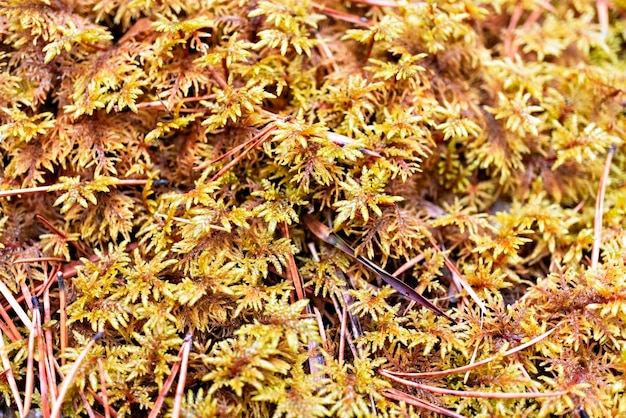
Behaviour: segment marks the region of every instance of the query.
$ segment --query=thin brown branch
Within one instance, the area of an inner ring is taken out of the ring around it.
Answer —
[[[384,281],[392,287],[398,292],[408,298],[429,309],[438,315],[443,316],[452,322],[456,322],[446,312],[425,297],[403,282],[388,273],[371,261],[359,255],[355,255],[355,251],[337,235],[332,232],[330,228],[318,221],[311,215],[304,215],[303,222],[313,234],[323,241],[342,251],[353,258],[367,269],[376,274]]]
[[[32,322],[23,309],[19,304],[11,292],[1,280],[0,282],[0,292],[8,302],[11,307],[20,319],[26,328],[32,329]]]
[[[602,239],[602,224],[604,205],[604,200],[606,191],[606,187],[609,180],[609,176],[611,163],[615,150],[614,146],[610,148],[605,161],[603,172],[600,182],[596,199],[594,225],[594,235],[591,259],[591,268],[596,269],[598,265],[599,261],[600,248]]]
[[[66,240],[69,238],[66,234],[54,226],[49,220],[42,216],[38,214],[36,216],[37,220],[38,220],[44,224],[49,229],[54,233],[60,237]],[[65,261],[64,258],[63,261]]]
[[[11,190],[6,190],[0,191],[0,197],[6,197],[24,195],[34,194],[43,192],[47,192],[51,186],[41,186],[39,187],[35,187],[19,189]]]
[[[298,300],[306,299],[303,282],[296,264],[293,254],[289,254],[287,260],[287,266],[286,273],[289,280],[293,283],[296,293]],[[281,232],[283,237],[290,240],[289,226],[285,220],[280,223]]]
[[[311,6],[319,12],[336,20],[351,23],[365,27],[371,26],[371,22],[367,18],[347,13],[322,5],[316,3],[312,3]]]
[[[184,389],[186,382],[186,377],[188,365],[188,361],[191,348],[192,344],[192,333],[187,333],[184,340],[180,372],[177,386],[175,394],[174,402],[172,410],[172,418],[179,418],[180,416],[183,394],[184,396]]]
[[[21,281],[23,282],[20,282],[20,288],[22,292],[23,298],[25,300],[29,310],[32,312],[33,310],[33,301],[31,293],[25,281]]]
[[[113,418],[117,418],[118,414],[110,405],[106,406],[104,401],[101,396],[100,396],[91,389],[87,388],[88,393],[101,405],[107,409],[109,413]]]
[[[338,359],[339,363],[342,364],[344,360],[345,343],[347,336],[347,326],[346,328],[347,320],[347,309],[344,303],[342,307],[341,319],[340,334],[339,356]]]
[[[101,358],[98,358],[97,361],[99,371],[100,381],[101,390],[105,413],[105,418],[110,418],[111,415],[109,411],[110,407],[108,399],[108,394],[106,384],[106,372]]]
[[[202,164],[194,168],[194,170],[198,171],[202,170],[219,161],[235,153],[243,148],[243,151],[236,157],[235,157],[221,169],[212,177],[211,181],[215,181],[228,171],[242,159],[244,158],[246,154],[264,142],[277,127],[275,124],[271,123],[252,138],[244,143],[232,149],[223,155],[211,161]],[[288,121],[292,117],[288,117],[283,120]]]
[[[13,262],[16,264],[27,264],[41,262],[62,262],[60,263],[67,261],[63,258],[57,257],[35,257],[31,258],[28,258],[18,259]]]
[[[2,305],[0,303],[0,315],[7,323],[0,321],[0,328],[7,336],[12,342],[21,341],[22,337],[12,320]]]
[[[97,418],[93,410],[83,391],[79,390],[78,392],[81,399],[89,417],[90,418]]]
[[[97,340],[101,339],[103,332],[99,332],[94,335],[83,349],[80,354],[63,380],[59,388],[58,397],[52,408],[51,417],[54,418],[60,418],[62,405],[65,397],[70,386],[73,382],[79,369],[81,364],[88,354],[90,350],[95,344]]]
[[[504,56],[510,59],[512,59],[515,54],[516,49],[515,40],[515,29],[522,15],[523,11],[523,7],[522,3],[518,3],[515,8],[509,22],[505,36],[504,40],[503,45]]]
[[[69,236],[59,229],[53,225],[54,224],[41,215],[37,214],[36,218],[55,234],[62,238],[62,239],[67,241],[71,245],[83,256],[88,257],[89,253],[84,247],[81,242],[69,240]],[[66,259],[62,259],[63,263]]]
[[[410,373],[398,372],[387,370],[384,372],[395,376],[407,378],[423,378],[442,377],[454,374],[463,373],[487,364],[497,359],[511,355],[531,346],[544,339],[555,331],[556,327],[534,338],[527,342],[496,356],[492,356],[482,360],[468,365],[446,370],[429,372]]]
[[[415,257],[414,257],[406,262],[401,266],[393,273],[392,272],[392,276],[397,277],[408,270],[421,261],[425,259],[425,255],[424,254],[420,254]]]
[[[227,90],[229,88],[228,84],[220,74],[211,66],[207,66],[207,69],[211,74],[213,78],[217,83],[219,87],[223,90]]]
[[[66,299],[67,296],[64,282],[63,273],[59,272],[57,275],[59,294],[59,298],[60,332],[60,336],[61,360],[62,365],[65,365],[66,360],[63,355],[67,347],[68,336],[67,323],[67,317],[66,308],[67,304]]]
[[[453,418],[465,418],[464,416],[421,399],[409,394],[390,388],[386,388],[381,394],[386,398],[404,402],[422,409],[425,409],[438,414]]]
[[[42,325],[41,316],[39,310],[39,305],[35,297],[33,301],[34,308],[33,315],[38,351],[38,364],[41,404],[41,411],[45,418],[50,417],[50,397],[48,369],[47,364],[48,363],[46,347],[42,330]]]
[[[32,397],[34,389],[34,360],[35,356],[34,352],[34,348],[36,337],[36,330],[34,324],[29,330],[29,334],[27,354],[27,358],[26,379],[24,393],[25,394],[24,401],[24,410],[23,415],[26,416],[29,414],[32,401]],[[37,322],[39,319],[39,311],[33,308],[33,322]]]
[[[370,6],[375,7],[381,7],[398,8],[399,6],[396,0],[352,0],[353,2]],[[428,3],[422,2],[413,2],[413,5],[417,5],[420,4],[425,5]]]
[[[40,343],[44,346],[45,358],[44,366],[46,369],[46,375],[48,379],[48,385],[52,402],[56,402],[56,391],[57,387],[56,376],[53,365],[51,360],[54,356],[54,352],[53,350],[54,344],[52,331],[52,327],[47,327],[45,334],[45,339]],[[46,287],[43,293],[44,311],[44,323],[50,323],[52,319],[51,317],[50,302],[49,287]],[[48,416],[50,415],[50,410],[47,410]],[[54,277],[53,273],[50,277]]]
[[[327,338],[323,321],[322,316],[318,308],[314,306],[312,309],[318,325],[318,329],[320,336],[321,341],[324,346],[327,344]]]
[[[0,198],[5,197],[17,196],[24,195],[40,193],[44,192],[48,192],[52,185],[43,186],[10,190],[6,190],[0,191]],[[122,179],[117,183],[113,185],[118,186],[128,186],[145,185],[150,180],[140,179]]]
[[[571,392],[565,391],[543,392],[536,393],[528,392],[492,392],[470,391],[461,391],[427,385],[400,378],[389,373],[384,370],[380,370],[379,373],[384,376],[396,382],[407,386],[426,391],[439,394],[475,398],[498,399],[528,399],[546,397],[561,397],[569,394]]]
[[[8,357],[4,342],[4,337],[0,333],[0,357],[1,357],[4,369],[7,373],[6,374],[6,379],[10,386],[14,401],[17,407],[20,416],[24,417],[24,407],[21,399],[20,392],[17,386],[11,365],[11,363]]]
[[[453,262],[444,254],[444,262],[446,266],[450,271],[452,275],[454,281],[458,288],[463,288],[480,308],[483,313],[487,313],[487,308],[478,296],[471,287],[466,281],[460,273]],[[436,251],[442,252],[440,248],[433,238],[429,237],[431,244]]]
[[[158,417],[166,396],[169,391],[181,365],[181,358],[185,345],[184,342],[179,351],[178,355],[178,359],[173,365],[170,374],[164,383],[162,388],[158,395],[153,407],[150,413],[148,418],[154,418]]]
[[[596,7],[598,16],[598,20],[600,25],[601,33],[605,37],[608,33],[609,25],[608,0],[596,0]]]
[[[323,65],[331,67],[332,72],[339,72],[339,67],[336,60],[333,56],[333,54],[324,38],[321,36],[319,32],[315,32],[315,36],[318,42],[317,47],[319,51],[321,56],[325,58]]]

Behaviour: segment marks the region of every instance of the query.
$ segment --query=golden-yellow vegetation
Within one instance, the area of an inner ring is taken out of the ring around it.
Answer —
[[[35,408],[47,416],[219,416],[228,417],[407,416],[625,416],[626,324],[626,153],[625,5],[618,1],[407,1],[213,0],[209,1],[55,0],[0,0],[0,259],[1,403],[22,415]],[[435,303],[437,310],[394,284],[378,266]],[[316,237],[336,237],[331,246]]]

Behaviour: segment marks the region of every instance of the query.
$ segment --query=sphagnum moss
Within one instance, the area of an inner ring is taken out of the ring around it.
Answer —
[[[293,0],[136,2],[125,0],[0,0],[0,142],[2,175],[0,209],[0,275],[5,301],[0,310],[3,378],[0,387],[7,409],[25,414],[34,407],[44,414],[124,416],[364,416],[623,416],[626,357],[626,235],[623,228],[626,208],[624,26],[626,10],[620,2],[585,1],[539,2],[461,0],[434,2],[363,0],[354,2]],[[390,272],[402,268],[398,279],[429,298],[455,321],[410,303],[353,258],[317,239],[303,223],[305,215],[324,223],[360,255]],[[602,169],[610,149],[615,153],[607,174]],[[53,286],[60,271],[66,288]]]

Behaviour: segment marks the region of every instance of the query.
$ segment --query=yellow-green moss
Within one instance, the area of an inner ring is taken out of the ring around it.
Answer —
[[[84,261],[75,277],[68,274],[70,341],[65,372],[96,330],[105,334],[85,359],[64,405],[66,416],[87,415],[79,390],[96,411],[104,411],[92,394],[101,392],[98,358],[104,363],[109,403],[122,417],[148,414],[172,369],[187,331],[194,335],[182,408],[184,416],[400,416],[430,413],[384,397],[391,386],[468,417],[570,415],[580,408],[595,417],[625,415],[626,321],[626,204],[624,6],[613,1],[607,29],[600,26],[594,1],[537,2],[464,0],[435,2],[264,0],[252,1],[0,0],[0,109],[1,191],[51,185],[47,191],[0,199],[0,279],[17,294],[24,282],[33,292],[60,263],[15,263],[24,258],[51,256]],[[300,220],[308,212],[330,225],[362,254],[391,272],[418,256],[416,264],[399,278],[434,300],[459,322],[455,324],[400,297],[352,259],[315,238]],[[436,395],[392,382],[378,373],[379,368],[407,371],[447,370],[505,352],[555,327],[554,333],[535,345],[470,372],[422,380],[426,384],[456,390],[494,392],[568,392],[554,398],[492,399]],[[600,264],[591,269],[596,194],[607,152],[616,147],[607,187]],[[23,340],[7,346],[20,391],[24,393],[28,329],[22,328]],[[52,287],[52,346],[60,363],[58,293]],[[474,290],[485,309],[453,283],[451,261]],[[0,385],[6,403],[14,407],[13,393],[4,379]],[[347,327],[348,342],[341,343],[341,317],[353,319]],[[119,181],[146,178],[146,186],[127,186]],[[173,389],[162,411],[172,410]],[[37,214],[61,232],[52,231]]]

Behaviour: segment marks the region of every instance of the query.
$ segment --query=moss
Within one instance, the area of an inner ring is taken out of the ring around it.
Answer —
[[[121,417],[156,413],[191,416],[387,416],[440,414],[472,416],[626,415],[624,396],[626,293],[624,216],[626,201],[624,35],[624,8],[617,2],[607,11],[602,1],[522,2],[509,0],[418,2],[376,0],[315,2],[299,0],[141,2],[101,0],[0,0],[3,44],[0,50],[0,234],[0,276],[7,314],[1,316],[4,379],[0,389],[9,408],[26,414],[29,407],[81,416],[111,408]],[[55,286],[58,271],[64,282]]]

